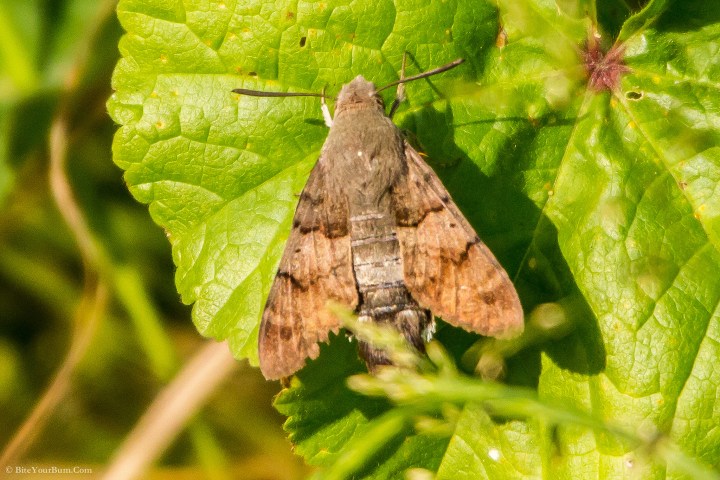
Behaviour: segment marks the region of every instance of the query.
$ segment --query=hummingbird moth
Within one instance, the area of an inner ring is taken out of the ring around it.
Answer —
[[[379,90],[398,84],[398,95],[390,115],[402,99],[403,83],[447,70],[463,63],[461,59],[444,66],[409,78],[402,78],[380,89],[360,76],[343,86],[337,98],[334,118],[330,119],[323,101],[323,110],[330,129],[319,158],[299,198],[291,232],[264,310],[259,333],[260,369],[267,380],[290,376],[319,354],[319,342],[327,342],[330,332],[339,332],[341,322],[325,308],[328,301],[333,300],[357,312],[360,320],[391,324],[419,351],[424,351],[424,337],[433,325],[433,313],[451,324],[482,335],[509,336],[523,329],[523,314],[519,298],[507,274],[460,211],[435,173],[403,136],[387,114]],[[390,361],[384,351],[360,341],[359,352],[371,371]],[[276,93],[237,89],[236,93],[259,96],[322,96],[315,94]]]

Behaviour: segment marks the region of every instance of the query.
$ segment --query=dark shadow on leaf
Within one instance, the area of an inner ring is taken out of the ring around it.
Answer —
[[[406,470],[412,468],[422,468],[433,472],[438,470],[441,461],[450,441],[450,437],[427,434],[420,434],[414,431],[413,427],[409,427],[391,440],[381,450],[366,463],[366,467],[358,472],[353,478],[364,478],[383,479],[408,478]]]
[[[314,118],[308,118],[310,119],[305,119],[304,122],[310,125],[315,126],[325,126],[325,124],[323,120]]]
[[[291,388],[283,390],[276,399],[275,406],[279,412],[289,417],[284,428],[291,433],[291,440],[302,449],[302,442],[312,438],[321,430],[327,430],[328,426],[342,421],[351,416],[358,422],[355,412],[369,420],[387,411],[390,407],[388,400],[363,396],[349,389],[346,384],[347,377],[359,373],[367,372],[364,363],[358,358],[356,341],[350,342],[344,333],[332,335],[329,344],[321,344],[321,352],[318,358],[309,362],[301,371],[297,373]],[[329,452],[339,452],[350,437],[339,435],[326,435],[327,444],[323,447]],[[331,440],[337,443],[330,444]]]
[[[706,26],[720,22],[720,3],[716,2],[709,2],[705,0],[691,0],[683,1],[673,2],[653,26],[654,29],[659,31],[682,32],[688,32],[698,30]]]
[[[327,466],[333,463],[351,440],[363,435],[363,431],[372,421],[393,407],[386,399],[363,396],[352,391],[346,385],[347,376],[366,372],[366,367],[357,354],[357,342],[348,340],[346,334],[331,337],[329,344],[322,344],[320,356],[297,374],[292,387],[283,391],[276,399],[275,406],[281,413],[289,417],[285,425],[299,453],[306,457],[311,464]],[[368,468],[356,477],[394,478],[409,467],[420,467],[435,470],[439,467],[438,456],[422,454],[428,451],[445,451],[449,438],[414,434],[412,426],[408,425],[404,431],[391,439],[366,464]],[[374,471],[378,469],[394,468],[393,472]],[[318,440],[324,442],[320,448],[315,444]],[[313,453],[306,456],[305,449]],[[323,455],[316,455],[321,450]]]

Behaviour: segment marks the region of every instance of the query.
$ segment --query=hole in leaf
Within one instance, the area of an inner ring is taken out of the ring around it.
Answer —
[[[631,91],[626,93],[626,98],[630,100],[638,100],[642,98],[643,97],[643,93],[641,92]]]
[[[307,38],[304,36],[302,37],[301,38],[299,43],[300,45],[300,47],[304,47],[306,43]]]
[[[257,73],[253,71],[249,72],[248,71],[248,75],[253,77],[257,76]]]

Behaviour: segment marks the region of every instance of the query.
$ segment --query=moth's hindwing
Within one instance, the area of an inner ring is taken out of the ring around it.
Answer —
[[[409,144],[405,141],[405,154],[408,167],[395,183],[392,190],[392,202],[398,224],[397,231],[403,259],[405,284],[418,303],[449,323],[484,335],[509,337],[521,332],[523,328],[523,312],[517,293],[507,274],[454,203],[438,177]]]
[[[358,298],[352,268],[350,234],[348,224],[348,209],[343,196],[331,190],[327,173],[327,161],[321,156],[312,172],[302,193],[295,214],[292,229],[263,313],[259,335],[259,357],[261,370],[266,379],[276,379],[290,375],[298,370],[305,364],[306,358],[316,358],[319,353],[318,342],[327,342],[329,331],[339,331],[339,320],[326,309],[327,300],[334,300],[353,309],[357,306]]]

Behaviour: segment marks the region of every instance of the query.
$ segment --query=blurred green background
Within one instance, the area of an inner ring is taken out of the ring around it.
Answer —
[[[181,304],[174,283],[170,247],[161,229],[152,222],[145,207],[132,200],[111,157],[112,137],[116,127],[105,112],[112,71],[119,56],[117,44],[122,32],[115,17],[115,2],[87,0],[0,0],[0,279],[0,443],[5,467],[85,467],[100,476],[153,400],[206,344],[190,321],[190,308]],[[264,381],[257,370],[239,362],[221,382],[211,386],[212,395],[144,475],[149,478],[302,478],[308,473],[301,460],[293,455],[281,427],[283,419],[270,405],[279,385]]]

